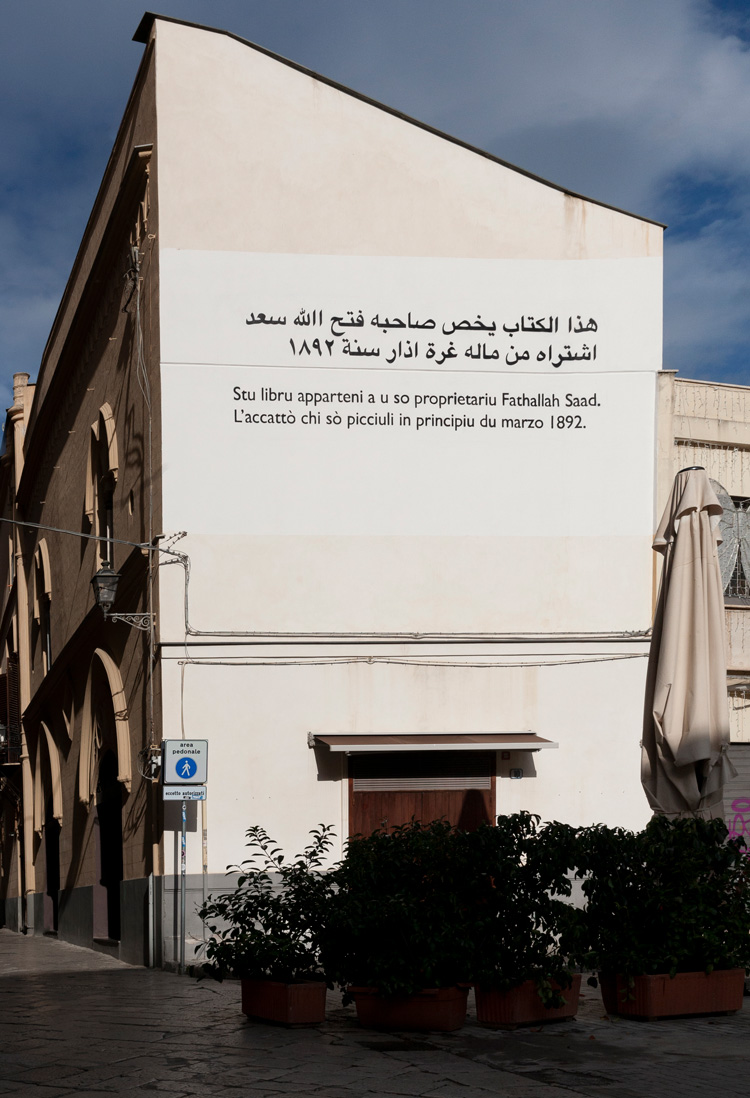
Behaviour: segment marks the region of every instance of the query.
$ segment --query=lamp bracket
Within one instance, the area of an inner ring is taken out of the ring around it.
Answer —
[[[145,631],[150,631],[155,620],[155,615],[148,613],[138,613],[134,614],[120,613],[105,613],[106,620],[113,621],[120,621],[138,629]]]

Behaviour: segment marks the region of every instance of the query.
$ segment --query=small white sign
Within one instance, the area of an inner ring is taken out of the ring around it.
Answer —
[[[204,785],[207,780],[207,765],[208,741],[166,740],[163,744],[163,785]]]
[[[163,800],[192,801],[199,801],[206,800],[206,786],[193,787],[185,786],[163,786]]]

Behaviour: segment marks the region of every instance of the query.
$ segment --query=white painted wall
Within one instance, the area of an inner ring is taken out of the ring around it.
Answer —
[[[164,649],[165,735],[210,739],[209,868],[214,873],[241,857],[244,828],[260,822],[293,854],[319,821],[346,830],[346,784],[307,747],[307,732],[538,732],[561,747],[501,764],[498,809],[525,808],[572,822],[644,823],[648,813],[638,776],[645,645],[602,638],[561,643],[560,634],[642,631],[650,621],[657,371],[661,363],[661,230],[635,218],[569,196],[315,80],[224,36],[156,21],[164,526],[189,533],[180,545],[191,557],[189,612],[193,634],[185,667],[182,570],[162,569],[159,626]],[[475,424],[436,425],[429,415],[471,415]],[[441,643],[406,644],[406,635],[441,634]],[[547,634],[529,644],[511,644],[507,633]],[[287,634],[287,645],[249,637],[249,633]],[[503,776],[511,765],[525,768],[520,782]],[[377,415],[386,421],[349,421],[349,415]]]
[[[156,73],[159,190],[170,202],[159,202],[160,247],[307,254],[380,255],[580,259],[662,256],[662,228],[557,191],[284,65],[224,35],[158,21]]]
[[[634,713],[642,708],[647,646],[609,644],[607,652],[627,658],[601,663],[602,646],[554,646],[537,644],[468,656],[460,647],[380,648],[370,662],[305,665],[315,660],[341,660],[355,653],[331,648],[320,650],[192,649],[197,660],[227,660],[225,666],[202,662],[184,667],[184,696],[187,733],[209,739],[208,819],[210,872],[218,873],[242,856],[242,835],[249,825],[260,822],[290,855],[302,849],[310,829],[321,822],[334,824],[339,838],[346,834],[348,789],[342,778],[343,757],[308,749],[307,734],[361,733],[512,732],[530,729],[560,745],[557,749],[512,753],[512,760],[499,762],[497,811],[527,810],[575,824],[597,822],[642,827],[650,815],[639,783],[640,749]],[[180,652],[164,659],[166,735],[180,737]],[[199,872],[200,844],[189,842],[190,872]],[[491,665],[547,661],[547,666],[514,668]],[[524,779],[509,779],[509,768],[523,767]],[[230,662],[258,660],[254,666],[229,666]],[[485,666],[460,667],[462,660]]]
[[[292,256],[164,250],[161,257],[164,525],[191,532],[193,624],[200,628],[308,631],[558,631],[644,628],[649,621],[649,591],[638,579],[648,567],[653,516],[654,408],[660,332],[659,260],[531,261]],[[228,563],[242,573],[242,583],[217,589],[214,577]]]

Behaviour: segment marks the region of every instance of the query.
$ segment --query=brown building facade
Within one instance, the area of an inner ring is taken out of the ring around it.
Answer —
[[[106,559],[122,576],[116,609],[147,610],[157,599],[157,566],[147,548],[159,526],[159,374],[154,355],[158,342],[156,235],[157,225],[152,152],[155,135],[153,50],[145,56],[34,385],[23,373],[14,377],[14,403],[8,412],[1,472],[7,550],[0,561],[5,595],[2,624],[4,686],[7,693],[5,763],[2,769],[2,883],[6,926],[59,933],[69,941],[115,949],[122,958],[140,964],[148,960],[148,881],[159,872],[154,787],[147,778],[151,745],[159,743],[159,669],[153,657],[153,633],[106,620],[92,599],[91,578]]]

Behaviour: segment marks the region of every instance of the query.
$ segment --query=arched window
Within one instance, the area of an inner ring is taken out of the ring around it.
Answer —
[[[21,724],[19,663],[17,651],[9,646],[6,641],[5,665],[6,671],[0,675],[0,764],[16,764],[20,762],[21,754]]]
[[[41,641],[42,659],[45,674],[51,669],[52,661],[51,618],[52,582],[48,547],[45,538],[39,542],[34,558],[33,595],[33,610],[34,620],[37,625]]]
[[[118,450],[113,411],[106,402],[100,409],[96,422],[92,424],[89,440],[89,464],[85,500],[85,512],[95,536],[103,540],[97,541],[96,559],[98,568],[106,560],[114,567],[114,495],[117,483],[119,468]]]
[[[713,479],[710,482],[724,511],[720,520],[720,530],[722,538],[718,551],[725,601],[730,604],[750,604],[750,498],[731,496],[719,482]]]

